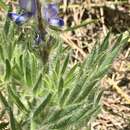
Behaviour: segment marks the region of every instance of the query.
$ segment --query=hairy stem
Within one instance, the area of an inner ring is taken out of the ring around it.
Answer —
[[[45,25],[43,19],[42,20],[41,8],[41,4],[39,0],[36,0],[37,8],[37,13],[38,25],[38,29],[41,34],[44,43],[43,44],[42,48],[40,48],[39,52],[40,50],[40,56],[42,60],[44,67],[45,65],[45,70],[48,70],[46,66],[49,66],[46,64],[50,64],[48,63],[49,57],[49,52],[47,51],[48,49],[48,43],[46,43],[46,39],[45,38],[47,33],[45,29]]]

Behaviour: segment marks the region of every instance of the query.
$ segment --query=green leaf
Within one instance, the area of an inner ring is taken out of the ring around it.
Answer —
[[[42,74],[40,73],[38,78],[35,83],[33,88],[33,92],[36,96],[39,86],[40,88],[42,81]]]
[[[8,35],[10,26],[10,22],[11,23],[9,19],[7,18],[9,17],[6,17],[6,21],[4,27],[4,31],[6,35]],[[8,13],[11,12],[12,12],[12,6],[10,5],[8,9]]]
[[[89,70],[89,67],[90,69],[93,64],[95,57],[97,48],[96,47],[97,42],[96,41],[95,45],[92,50],[90,54],[89,53],[83,64],[82,65],[82,69],[83,67],[86,71]]]
[[[95,99],[95,105],[99,105],[99,103],[103,94],[104,91],[103,90],[99,90],[99,92],[95,95],[97,95]]]
[[[61,75],[63,75],[66,70],[69,60],[69,53],[66,57],[61,70]]]
[[[88,95],[89,93],[97,82],[97,80],[90,81],[92,80],[88,81],[88,79],[82,88],[80,92],[79,96],[77,96],[77,99],[76,97],[75,102],[80,102],[85,99]]]
[[[112,49],[112,51],[117,47],[119,46],[122,40],[123,36],[123,34],[122,34],[120,35],[119,35],[117,39],[116,40],[116,41],[113,46]]]
[[[0,130],[2,130],[6,129],[9,124],[8,122],[1,122],[0,125]]]
[[[89,24],[95,23],[99,21],[97,20],[91,20],[89,21],[84,21],[79,25],[65,29],[64,31],[67,32],[68,31],[72,31],[85,26]]]
[[[6,111],[7,110],[3,109],[0,114],[0,119],[1,121],[3,117]]]
[[[4,54],[2,46],[0,44],[0,56],[2,60],[3,62],[4,60]]]
[[[46,124],[56,123],[56,122],[62,118],[67,115],[71,115],[72,113],[73,112],[78,109],[81,105],[81,103],[79,104],[75,104],[67,106],[64,108],[60,108],[54,109],[54,111],[50,113],[48,118],[45,123]]]
[[[2,102],[8,113],[10,118],[11,130],[17,130],[16,127],[15,122],[16,122],[14,118],[13,113],[10,106],[5,98],[1,92],[0,93],[0,99]]]
[[[5,98],[1,92],[0,93],[0,99],[6,109],[7,108],[9,110],[10,110],[10,106]]]
[[[68,97],[66,101],[66,104],[71,104],[75,99],[81,90],[81,85],[80,84],[76,84],[78,85],[74,86],[70,92]]]
[[[86,115],[87,117],[84,116],[85,121],[86,120],[90,120],[90,117],[92,119],[96,119],[97,115],[101,113],[102,108],[100,104],[99,104],[95,106],[94,105],[93,110],[90,114]]]
[[[107,35],[104,39],[104,40],[100,46],[99,49],[100,54],[101,53],[107,50],[109,45],[109,40],[111,32],[110,30],[107,34]]]
[[[17,130],[16,125],[16,121],[13,114],[12,110],[10,110],[9,113],[10,120],[11,130]]]
[[[78,110],[76,111],[78,112],[73,113],[73,115],[70,121],[70,123],[72,123],[76,122],[82,118],[83,118],[83,116],[88,114],[88,113],[92,108],[92,104],[86,104],[82,105],[82,107]]]
[[[59,100],[61,100],[59,102],[61,106],[63,106],[69,94],[70,90],[69,89],[65,89],[62,94]]]
[[[75,103],[77,104],[68,105],[64,107],[62,112],[60,114],[60,118],[64,117],[65,115],[69,115],[73,113],[75,113],[75,111],[79,109],[83,104],[84,103]]]
[[[72,112],[69,114],[64,115],[62,118],[61,118],[55,123],[54,124],[52,128],[54,129],[58,129],[62,128],[67,127],[75,122],[76,123],[89,109],[90,111],[90,109],[92,106],[92,104],[88,104],[90,105],[86,105],[85,108],[82,104],[82,107],[81,105],[82,109],[81,108],[79,109],[76,111],[72,113]]]
[[[34,81],[37,82],[34,80],[37,80],[37,75],[36,75],[38,68],[37,70],[38,66],[37,60],[34,54],[31,54],[31,65],[32,79],[33,83]],[[41,69],[41,73],[43,70],[44,69]]]
[[[56,123],[53,125],[49,127],[52,129],[57,129],[64,128],[66,125],[67,127],[69,123],[68,123],[72,115],[67,115],[69,116],[65,116]]]
[[[52,96],[52,94],[50,92],[43,100],[41,104],[36,108],[33,114],[33,118],[36,118],[44,109],[50,101]]]
[[[65,80],[65,87],[69,82],[73,81],[72,80],[75,76],[75,70],[77,69],[78,65],[79,64],[77,64],[73,66],[67,74]]]
[[[20,55],[19,60],[19,65],[21,69],[21,71],[25,70],[23,68],[23,55]]]
[[[37,126],[35,121],[31,120],[31,123],[30,128],[31,126],[30,130],[36,130],[36,126]]]
[[[84,121],[88,122],[91,118],[95,118],[97,115],[97,113],[98,115],[100,110],[101,112],[101,108],[100,105],[97,106],[87,111],[79,120],[80,121],[86,120]]]
[[[52,112],[50,113],[49,114],[49,115],[44,124],[49,124],[50,122],[50,124],[58,120],[59,118],[59,116],[62,111],[62,109],[60,108],[54,108]]]
[[[22,102],[19,97],[11,88],[12,87],[7,88],[9,89],[9,92],[10,94],[13,99],[13,100],[18,107],[22,112],[27,113],[29,112]]]
[[[32,86],[32,82],[31,71],[29,67],[27,65],[25,68],[25,76],[27,85],[30,87]]]
[[[55,68],[55,71],[58,75],[60,71],[60,60],[57,60]]]
[[[4,1],[2,0],[0,2],[0,8],[4,9],[4,10],[8,11],[8,6],[4,3],[6,2],[2,2]]]
[[[49,76],[49,75],[46,74],[44,77],[44,82],[50,90],[51,88],[52,90],[53,84],[52,86],[52,82]]]
[[[58,97],[60,98],[61,95],[63,91],[64,81],[62,77],[61,77],[59,82],[58,89]]]
[[[10,63],[8,59],[7,58],[5,62],[6,66],[5,79],[6,80],[8,80],[11,74],[11,67]]]
[[[65,32],[72,31],[85,26],[89,24],[98,22],[98,20],[92,20],[88,21],[84,21],[80,24],[72,27],[66,28],[68,29],[63,30],[57,27],[51,26],[49,27],[52,29],[56,31]]]

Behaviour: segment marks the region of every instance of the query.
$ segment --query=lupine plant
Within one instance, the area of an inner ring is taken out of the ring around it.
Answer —
[[[19,0],[19,4],[20,10],[17,11],[20,13],[14,13],[10,7],[7,15],[8,17],[5,23],[4,30],[0,32],[0,100],[3,110],[0,115],[0,120],[6,113],[8,116],[8,123],[0,123],[0,129],[3,130],[6,128],[13,130],[60,130],[73,129],[77,130],[86,127],[86,130],[101,110],[101,104],[100,100],[103,92],[100,86],[100,82],[110,67],[114,59],[122,47],[127,41],[128,37],[123,38],[123,35],[117,36],[114,41],[113,47],[109,48],[110,31],[102,42],[95,45],[90,54],[86,57],[82,63],[78,62],[72,66],[70,62],[72,50],[63,46],[63,41],[58,37],[59,33],[59,29],[53,31],[51,27],[61,27],[65,24],[62,19],[58,17],[58,8],[56,3],[44,2],[37,0]],[[31,22],[32,18],[34,22]]]

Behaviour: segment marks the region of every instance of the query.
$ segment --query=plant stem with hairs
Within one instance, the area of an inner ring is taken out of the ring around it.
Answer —
[[[48,65],[49,63],[48,62],[49,58],[49,54],[50,46],[49,39],[47,42],[46,37],[46,35],[47,33],[45,29],[45,24],[43,20],[42,19],[41,8],[41,4],[39,0],[36,1],[37,7],[37,12],[38,26],[38,30],[40,31],[43,41],[44,42],[45,42],[41,48],[39,48],[41,60],[42,60],[43,64],[45,67],[46,73],[48,69]]]

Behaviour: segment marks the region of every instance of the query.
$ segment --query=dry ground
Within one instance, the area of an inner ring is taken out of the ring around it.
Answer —
[[[117,35],[125,31],[129,31],[130,23],[130,8],[129,1],[107,0],[70,0],[68,3],[67,0],[64,0],[64,6],[62,6],[65,21],[67,26],[71,26],[80,24],[85,21],[88,20],[93,20],[98,19],[99,21],[95,23],[90,24],[84,27],[71,32],[69,32],[64,35],[66,43],[68,43],[74,50],[74,61],[80,60],[90,52],[97,39],[101,41],[111,27],[112,31],[112,36],[111,37],[112,39],[114,35]],[[102,81],[102,86],[104,90],[103,101],[103,107],[102,112],[98,117],[94,123],[92,125],[92,129],[95,130],[130,130],[130,43],[128,43],[123,50],[117,59],[115,60],[109,73]]]

